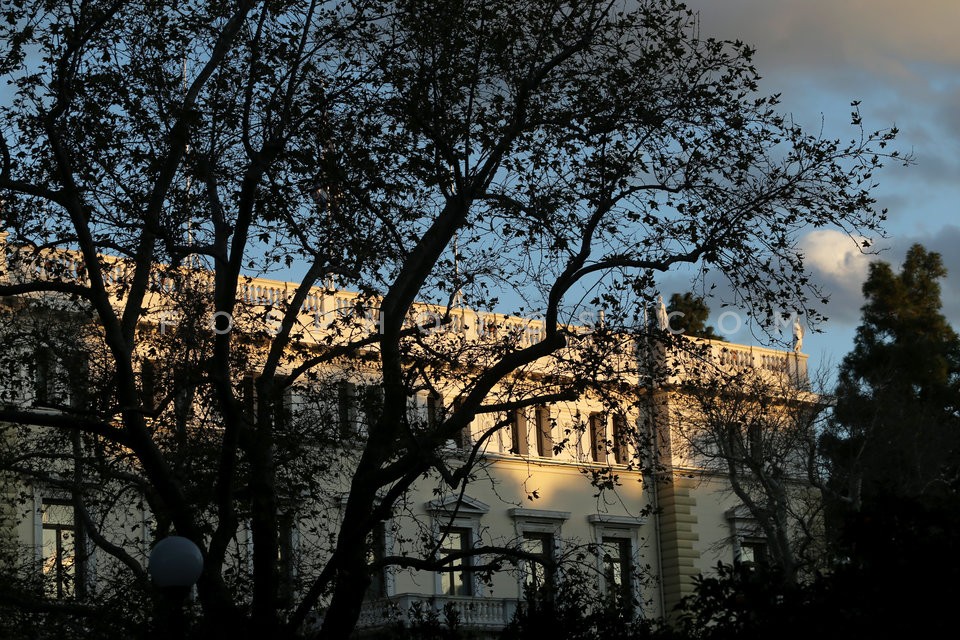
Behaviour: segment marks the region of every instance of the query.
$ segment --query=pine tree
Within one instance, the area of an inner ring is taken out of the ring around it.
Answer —
[[[706,324],[710,311],[703,298],[687,292],[683,294],[676,293],[672,294],[668,306],[668,310],[671,314],[671,326],[674,330],[681,331],[685,335],[716,340],[723,340],[715,331],[713,327]]]
[[[899,274],[884,262],[873,263],[863,289],[866,301],[854,348],[841,365],[834,423],[821,440],[831,476],[825,503],[828,527],[837,556],[842,559],[828,583],[839,594],[871,594],[867,600],[846,599],[844,605],[866,620],[883,616],[894,607],[910,612],[911,623],[941,628],[946,602],[940,585],[954,583],[960,576],[960,535],[956,526],[960,505],[960,421],[957,414],[960,403],[960,340],[942,314],[939,281],[947,274],[940,256],[916,244],[910,248]]]
[[[913,499],[949,488],[958,469],[957,455],[960,450],[958,415],[960,408],[960,340],[941,312],[940,280],[947,275],[940,256],[916,244],[909,249],[900,274],[883,261],[873,263],[863,289],[866,300],[853,351],[844,358],[840,370],[834,430],[825,440],[833,468],[835,484],[856,511],[866,502],[874,505],[891,497]]]

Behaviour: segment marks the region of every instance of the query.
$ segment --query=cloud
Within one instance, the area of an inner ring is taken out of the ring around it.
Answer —
[[[863,301],[861,287],[867,275],[870,261],[874,256],[862,252],[858,243],[863,240],[852,238],[844,233],[834,230],[816,230],[804,235],[799,244],[806,265],[814,279],[831,299],[826,309],[826,314],[832,321],[844,323],[855,322],[859,317],[859,311]]]
[[[877,244],[878,254],[866,254],[861,252],[852,238],[836,230],[818,230],[810,232],[801,239],[800,245],[806,265],[815,281],[831,298],[826,310],[832,325],[858,325],[860,320],[860,309],[864,301],[861,289],[869,271],[871,261],[881,260],[891,263],[895,270],[899,270],[908,248],[917,243],[940,254],[948,271],[948,276],[941,284],[942,291],[943,313],[955,328],[960,328],[960,251],[960,227],[948,224],[923,233],[915,233],[894,236]]]
[[[765,65],[772,63],[779,67],[826,69],[849,66],[874,73],[897,76],[907,79],[915,76],[914,64],[960,65],[960,41],[956,37],[956,27],[960,22],[960,4],[954,0],[925,0],[921,4],[890,0],[731,0],[723,2],[692,1],[687,3],[701,12],[702,32],[724,38],[740,38],[758,47]]]

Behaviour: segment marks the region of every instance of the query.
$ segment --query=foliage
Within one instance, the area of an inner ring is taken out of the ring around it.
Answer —
[[[447,603],[441,611],[419,602],[413,604],[407,612],[405,619],[399,619],[392,625],[364,634],[364,636],[378,640],[406,639],[413,640],[468,640],[479,636],[479,634],[463,628],[458,613],[451,603]]]
[[[841,364],[835,415],[820,444],[829,464],[828,521],[835,550],[835,570],[827,583],[850,616],[866,630],[885,636],[897,633],[944,633],[947,629],[947,613],[952,605],[939,586],[960,580],[958,523],[960,450],[960,340],[941,313],[939,280],[947,275],[939,255],[914,244],[907,253],[899,274],[884,262],[873,263],[863,289],[866,301],[854,348]],[[904,613],[889,617],[891,609]]]
[[[887,148],[897,131],[865,132],[855,110],[851,143],[811,135],[776,112],[777,98],[761,96],[749,45],[700,37],[697,17],[672,0],[633,3],[397,0],[88,3],[27,1],[3,5],[0,69],[11,87],[0,105],[0,197],[7,250],[0,289],[8,312],[1,351],[11,388],[1,411],[4,467],[32,487],[53,485],[83,514],[81,529],[115,570],[77,617],[105,616],[116,595],[146,588],[144,552],[155,539],[174,531],[202,546],[206,564],[197,591],[198,632],[271,637],[306,633],[322,606],[325,637],[347,637],[354,628],[372,571],[368,535],[404,508],[409,489],[426,478],[457,494],[471,481],[484,442],[506,425],[505,411],[594,395],[612,409],[631,406],[630,390],[609,384],[639,374],[623,353],[624,336],[644,333],[643,310],[654,298],[655,275],[685,263],[723,275],[749,311],[764,320],[779,306],[816,311],[795,239],[808,225],[834,226],[858,236],[878,230],[883,218],[870,194],[877,167],[898,153]],[[469,341],[456,328],[464,307],[543,319],[533,340],[500,315]],[[83,383],[88,402],[49,385],[31,389],[31,341],[52,358],[42,366]],[[431,570],[442,566],[433,536],[404,540],[404,553],[380,562]],[[346,381],[371,390],[363,415],[338,416],[334,390]],[[293,521],[309,534],[293,572],[284,563],[283,523]],[[317,287],[358,291],[330,315],[320,315]],[[491,417],[490,427],[464,450],[447,446],[477,417]],[[454,400],[430,417],[410,410],[411,397],[435,394]],[[605,325],[585,340],[576,325],[584,312],[604,311]],[[297,281],[282,291],[263,291],[252,277],[279,273]],[[435,304],[436,326],[420,327],[416,300]],[[70,331],[59,330],[50,317],[77,319]],[[302,399],[291,416],[285,403],[292,394]]]
[[[587,640],[605,638],[616,640],[639,640],[661,636],[655,635],[656,622],[639,614],[641,603],[611,598],[597,592],[596,583],[589,574],[569,570],[547,596],[527,597],[526,602],[518,609],[514,619],[501,635],[501,640],[520,640],[547,637],[563,640]]]
[[[710,310],[702,297],[696,296],[689,292],[681,294],[677,293],[672,294],[667,306],[668,312],[675,314],[671,321],[671,327],[687,336],[703,338],[714,340],[724,340],[715,331],[714,327],[708,326],[706,322],[709,316]]]
[[[867,502],[874,508],[892,497],[913,498],[948,491],[960,467],[960,339],[942,315],[939,280],[946,275],[940,256],[914,244],[908,252],[900,272],[896,274],[888,263],[874,262],[863,288],[866,300],[853,351],[844,358],[840,371],[834,426],[823,443],[832,458],[833,488],[854,511]]]
[[[917,510],[917,504],[893,501],[881,512],[866,515],[851,534],[858,536],[861,544],[873,545],[878,554],[861,554],[871,560],[839,564],[803,583],[788,583],[774,567],[743,564],[719,565],[712,576],[699,578],[693,595],[686,598],[678,608],[673,632],[680,638],[702,640],[832,637],[890,637],[947,633],[951,628],[951,591],[943,586],[960,579],[960,565],[954,560],[958,541],[948,528],[956,525],[956,512],[944,519],[945,511]]]

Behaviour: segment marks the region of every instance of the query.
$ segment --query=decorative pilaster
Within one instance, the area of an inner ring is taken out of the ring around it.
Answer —
[[[660,510],[661,582],[664,598],[665,614],[669,615],[682,598],[693,593],[694,579],[699,573],[696,564],[700,553],[695,549],[700,537],[697,531],[696,499],[692,491],[697,481],[693,479],[671,475],[658,486],[658,499]]]

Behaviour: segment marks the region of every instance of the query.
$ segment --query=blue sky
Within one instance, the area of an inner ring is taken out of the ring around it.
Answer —
[[[811,355],[811,366],[837,364],[850,349],[863,300],[860,290],[870,260],[878,258],[898,265],[911,243],[919,242],[942,255],[951,275],[942,284],[944,311],[954,328],[960,328],[960,36],[960,0],[924,0],[909,2],[886,0],[690,0],[687,5],[700,11],[701,35],[742,40],[758,48],[754,61],[762,76],[761,92],[782,94],[782,109],[810,130],[822,128],[827,136],[849,138],[850,102],[858,99],[866,128],[875,129],[896,125],[900,130],[898,148],[914,153],[914,166],[889,165],[879,176],[880,186],[875,193],[881,206],[889,208],[888,238],[878,240],[879,256],[862,255],[849,238],[831,230],[811,230],[802,243],[810,270],[831,296],[825,313],[831,319],[806,336],[803,350]],[[662,285],[667,292],[682,290],[682,282],[667,280]],[[760,344],[745,332],[732,336],[733,341]]]
[[[755,63],[763,77],[761,92],[782,94],[782,109],[812,132],[822,127],[825,136],[847,138],[851,132],[849,125],[850,101],[859,100],[865,126],[872,130],[896,125],[901,131],[898,148],[913,154],[916,164],[906,168],[893,164],[879,175],[880,185],[876,192],[880,205],[889,208],[888,239],[878,239],[879,256],[861,254],[852,240],[832,230],[812,230],[801,242],[811,272],[832,298],[825,311],[830,320],[806,335],[804,346],[813,366],[836,365],[851,348],[862,299],[860,289],[870,260],[879,258],[898,265],[911,243],[919,242],[942,255],[951,275],[943,284],[944,312],[955,328],[960,328],[960,36],[960,0],[689,0],[688,5],[700,12],[701,35],[727,39],[740,39],[756,47]],[[664,295],[689,289],[689,276],[678,272],[661,280]],[[743,344],[763,344],[746,330],[728,337]],[[713,300],[715,323],[721,304]]]

